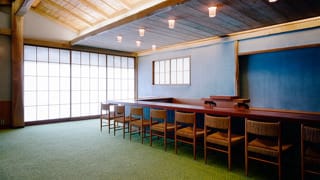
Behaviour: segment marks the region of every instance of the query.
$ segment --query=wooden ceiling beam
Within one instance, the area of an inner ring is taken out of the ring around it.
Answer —
[[[148,16],[157,11],[166,7],[172,6],[186,2],[187,0],[171,0],[169,1],[165,1],[156,5],[145,9],[137,13],[130,16],[124,18],[118,21],[110,23],[104,26],[100,27],[98,26],[90,31],[79,36],[71,41],[72,46],[73,45],[82,40],[86,38],[100,33],[113,28],[126,24],[131,22]]]
[[[33,8],[35,8],[40,4],[41,0],[34,0],[34,1],[31,6]]]
[[[17,9],[15,10],[15,14],[18,16],[23,16],[30,10],[31,6],[34,2],[36,0],[16,0],[15,3],[16,3],[16,7]]]

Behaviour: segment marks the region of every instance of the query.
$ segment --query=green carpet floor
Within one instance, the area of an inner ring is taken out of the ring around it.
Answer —
[[[167,152],[163,151],[162,141],[156,141],[152,147],[148,146],[150,141],[146,140],[145,144],[141,144],[138,136],[133,138],[130,143],[128,136],[125,140],[122,137],[122,132],[118,131],[115,137],[112,133],[108,135],[107,129],[99,130],[99,120],[89,120],[83,121],[33,126],[29,126],[21,129],[5,130],[0,130],[0,180],[13,179],[111,179],[216,179],[228,179],[232,180],[243,179],[273,179],[276,174],[276,169],[272,168],[267,175],[262,175],[265,170],[263,169],[250,170],[250,177],[244,175],[243,161],[233,162],[233,171],[228,171],[227,166],[227,160],[226,156],[222,154],[209,156],[208,164],[204,164],[202,148],[198,150],[198,160],[193,160],[192,153],[192,147],[187,145],[181,145],[177,156],[174,152],[174,145],[169,143]]]

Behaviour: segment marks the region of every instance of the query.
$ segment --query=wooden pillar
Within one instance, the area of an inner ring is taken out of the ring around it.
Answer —
[[[23,39],[23,16],[18,16],[16,12],[20,8],[20,4],[15,1],[12,5],[12,66],[11,71],[12,69],[12,94],[11,92],[12,100],[12,127],[22,127],[24,126],[24,122],[23,87],[23,48],[24,44]]]

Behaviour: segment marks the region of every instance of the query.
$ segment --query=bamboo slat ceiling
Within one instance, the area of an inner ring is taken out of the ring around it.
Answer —
[[[151,2],[150,0],[41,0],[32,7],[35,12],[67,26],[75,31],[79,32],[79,37],[84,36],[71,41],[75,45],[80,45],[97,47],[132,52],[137,52],[150,49],[153,44],[160,47],[217,36],[225,36],[232,33],[284,23],[302,19],[320,16],[320,0],[279,0],[271,4],[266,0],[181,0],[156,10],[138,19],[130,21],[103,30],[91,32],[90,36],[85,36],[85,32],[89,29],[111,19],[116,18],[120,21],[120,17],[131,10],[135,10]],[[212,18],[208,17],[208,7],[214,5],[218,7],[216,17]],[[173,18],[177,21],[174,29],[169,29],[167,19]],[[146,31],[144,37],[139,37],[138,32],[138,28],[144,28]],[[116,38],[120,34],[123,38],[122,43],[117,42]],[[142,43],[140,47],[136,47],[136,40],[140,40]],[[153,1],[159,3],[162,1]]]

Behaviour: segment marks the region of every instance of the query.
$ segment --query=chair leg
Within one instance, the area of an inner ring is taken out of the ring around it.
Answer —
[[[123,132],[123,139],[125,139],[125,130],[126,124],[127,123],[123,122],[123,128],[122,126]]]
[[[281,166],[282,168],[281,161],[281,157],[279,157],[278,164],[278,179],[281,180],[282,171],[281,168],[282,170]],[[281,153],[281,152],[280,151],[280,153]]]
[[[102,133],[102,118],[100,118],[100,130]]]
[[[131,138],[132,134],[132,125],[129,124],[129,128],[130,140],[131,142],[131,140],[132,136]]]
[[[113,128],[114,132],[114,137],[116,133],[116,128],[114,124]],[[115,123],[115,122],[114,121],[114,123]]]
[[[229,145],[228,148],[228,169],[231,170],[231,145]]]
[[[246,146],[245,155],[245,175],[248,176],[248,155],[247,148]]]
[[[140,135],[141,135],[141,142],[143,145],[144,134],[144,130],[145,130],[143,126],[141,129],[141,131],[142,131]]]
[[[196,160],[196,138],[194,138],[193,141],[193,152],[194,160]]]
[[[175,154],[177,154],[177,138],[175,134]]]
[[[150,136],[149,134],[150,138],[150,146],[152,146],[152,131],[150,126],[150,133],[149,131]]]
[[[108,132],[110,135],[110,118],[108,121],[108,128],[109,128]]]
[[[164,132],[164,146],[165,152],[167,149],[167,141],[166,132]]]
[[[205,139],[204,141],[204,156],[205,164],[207,164],[207,144]],[[205,136],[205,138],[206,138],[206,137]]]

